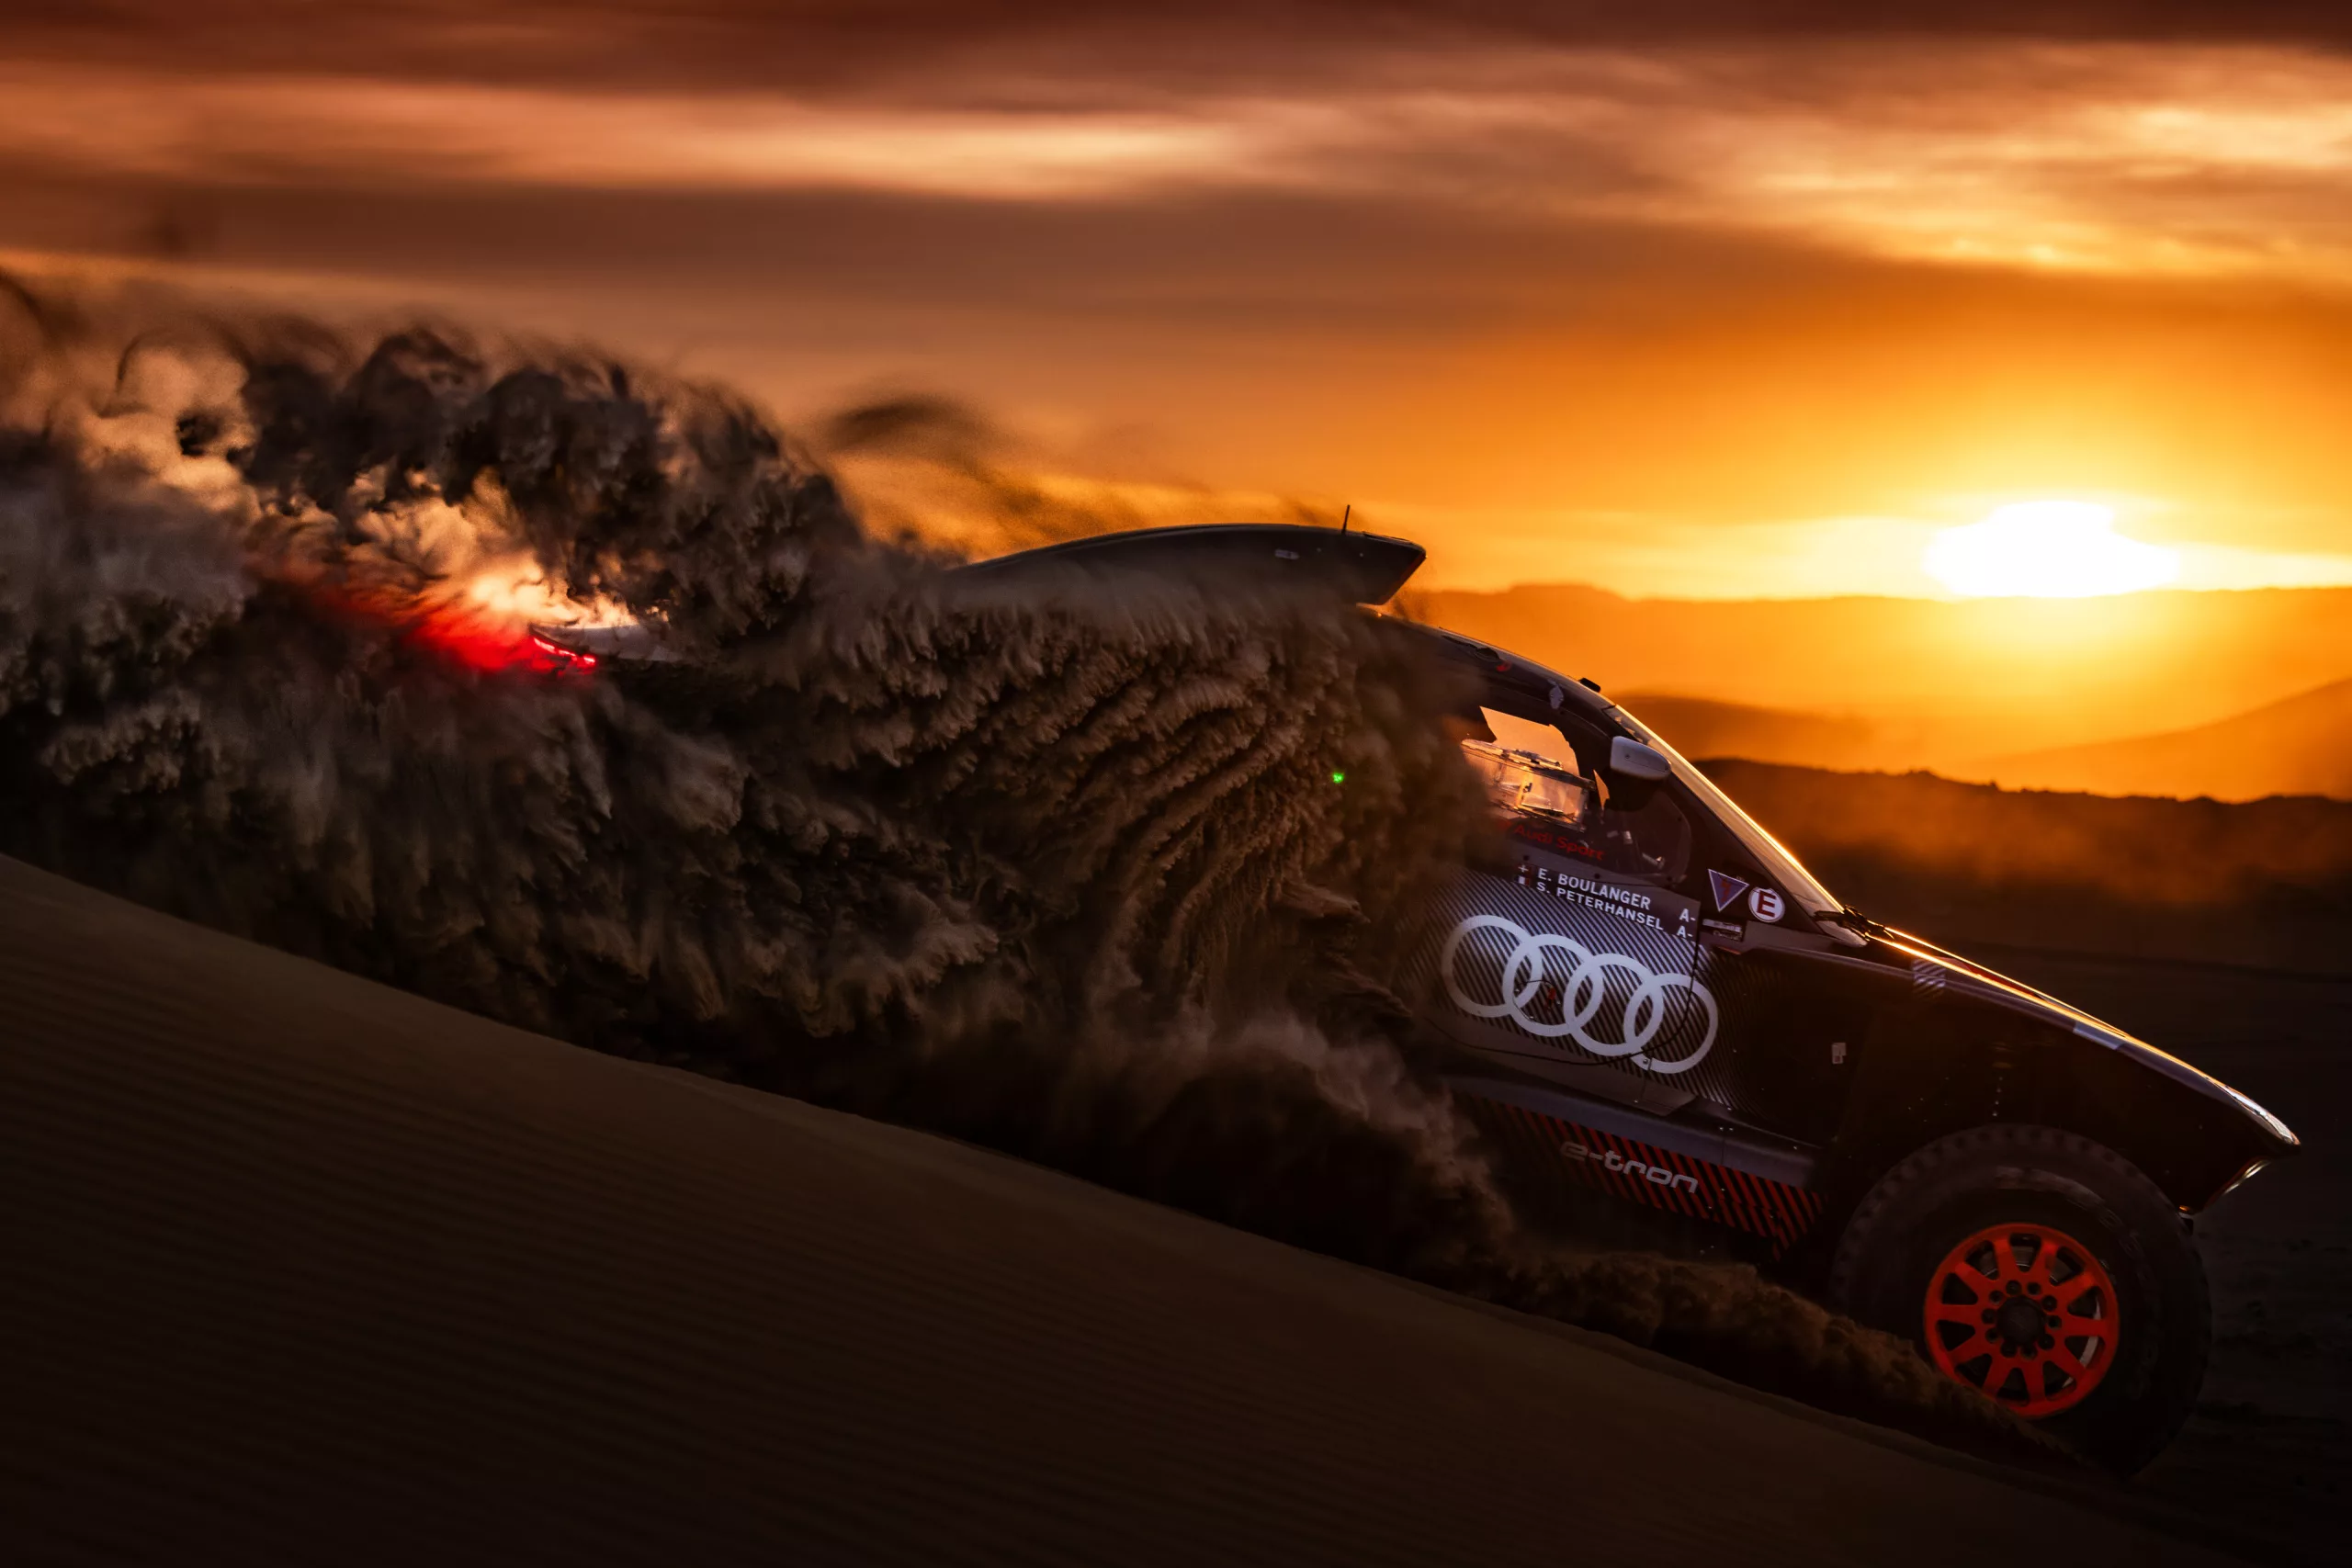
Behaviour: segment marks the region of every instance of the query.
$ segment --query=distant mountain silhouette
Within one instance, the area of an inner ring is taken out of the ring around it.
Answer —
[[[1864,720],[1661,693],[1636,692],[1611,695],[1643,722],[1685,755],[1726,756],[1838,769],[1910,766],[1918,761],[1904,747],[1889,740],[1879,727]]]
[[[1540,584],[1491,592],[1437,591],[1406,594],[1402,608],[1418,618],[1498,644],[1605,688],[1862,722],[1874,728],[1871,764],[1954,772],[1983,760],[2155,735],[2207,725],[2352,676],[2352,589],[2144,592],[2098,599],[1939,601],[1858,597],[1802,601],[1641,601],[1576,584]],[[1784,742],[1787,727],[1760,723],[1728,750]],[[1676,739],[1656,695],[1647,698],[1650,720]]]
[[[2346,679],[2216,723],[2131,739],[2051,750],[1996,759],[1984,768],[1996,782],[2013,786],[2093,791],[2109,795],[2203,795],[2232,802],[2275,795],[2315,795],[2352,800],[2352,680]]]

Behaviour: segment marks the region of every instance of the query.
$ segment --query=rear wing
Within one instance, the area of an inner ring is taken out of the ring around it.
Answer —
[[[957,569],[956,577],[976,579],[1069,573],[1178,577],[1216,575],[1230,581],[1258,581],[1331,592],[1354,604],[1379,605],[1392,599],[1427,558],[1424,547],[1396,537],[1301,525],[1238,524],[1171,526],[1089,536],[985,560]],[[533,643],[548,657],[571,668],[590,669],[605,660],[628,664],[671,662],[678,657],[662,645],[658,626],[639,624],[606,626],[536,626],[532,629]]]
[[[1427,558],[1422,546],[1396,537],[1301,525],[1239,524],[1172,526],[1090,536],[982,561],[962,569],[960,575],[983,577],[1069,570],[1157,575],[1237,574],[1244,578],[1329,589],[1352,604],[1378,605],[1392,598]]]

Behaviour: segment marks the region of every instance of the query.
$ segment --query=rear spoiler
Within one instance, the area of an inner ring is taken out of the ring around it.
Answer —
[[[1172,526],[1090,536],[982,561],[962,569],[960,575],[980,577],[1067,569],[1089,571],[1142,572],[1160,576],[1218,572],[1264,580],[1328,587],[1354,604],[1378,605],[1391,599],[1427,558],[1422,546],[1395,537],[1302,525],[1239,524]]]
[[[1389,601],[1427,558],[1424,547],[1396,537],[1301,525],[1241,524],[1172,526],[1089,536],[974,563],[957,570],[957,577],[984,578],[1037,572],[1143,573],[1160,578],[1214,573],[1326,589],[1354,604],[1377,606]],[[606,660],[630,664],[674,661],[676,655],[662,646],[656,627],[641,624],[598,627],[544,625],[531,627],[532,641],[548,657],[587,670]]]

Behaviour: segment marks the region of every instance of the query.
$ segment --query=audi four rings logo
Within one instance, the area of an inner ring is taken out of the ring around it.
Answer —
[[[1704,986],[1684,974],[1657,974],[1632,956],[1592,950],[1567,936],[1530,932],[1505,917],[1483,913],[1464,919],[1445,941],[1439,956],[1439,970],[1452,1001],[1473,1018],[1510,1021],[1539,1039],[1569,1038],[1590,1054],[1605,1058],[1629,1058],[1632,1065],[1658,1074],[1679,1074],[1696,1066],[1710,1052],[1720,1022],[1716,1002]],[[1480,1001],[1465,988],[1459,969],[1464,944],[1481,931],[1494,931],[1513,945],[1500,965],[1495,1001]],[[1669,1017],[1668,990],[1683,987],[1704,1015],[1704,1029],[1695,1047],[1674,1060],[1657,1060],[1647,1049],[1666,1028]],[[1623,1004],[1619,1039],[1610,1041],[1591,1029],[1607,998],[1612,970],[1634,987]],[[1559,1018],[1555,1021],[1536,1016],[1528,1006],[1547,990],[1547,980],[1557,986]],[[1569,964],[1564,976],[1548,975],[1546,954],[1558,953]]]

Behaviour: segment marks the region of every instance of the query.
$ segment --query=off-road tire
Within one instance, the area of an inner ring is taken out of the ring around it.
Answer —
[[[2094,1461],[2121,1476],[2137,1472],[2170,1442],[2186,1418],[2201,1386],[2211,1343],[2211,1304],[2203,1267],[2181,1215],[2152,1182],[2124,1157],[2082,1136],[2046,1127],[1993,1124],[1941,1138],[1899,1162],[1860,1201],[1846,1226],[1828,1271],[1825,1292],[1833,1306],[1864,1323],[1909,1338],[1927,1354],[1923,1309],[1929,1282],[1947,1254],[1963,1239],[1986,1227],[2017,1223],[2052,1225],[2092,1251],[2114,1284],[2119,1305],[2114,1360],[2078,1404],[2046,1417],[2041,1425]]]

